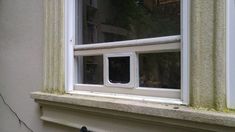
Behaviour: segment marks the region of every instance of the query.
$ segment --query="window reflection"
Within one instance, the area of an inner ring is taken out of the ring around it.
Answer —
[[[83,0],[83,36],[84,44],[118,41],[136,39],[156,37],[174,35],[180,34],[180,0]]]
[[[83,83],[86,84],[103,84],[103,56],[85,56],[87,57],[82,57],[83,61]]]
[[[164,53],[154,53],[140,54],[139,57],[139,74],[140,72],[139,79],[139,83],[140,87],[144,87],[161,88],[167,88],[180,89],[180,52],[168,52]]]
[[[147,38],[176,35],[180,34],[180,0],[83,0],[83,7],[82,11],[83,18],[82,23],[83,27],[82,32],[83,36],[83,44],[87,44],[118,41],[127,40]],[[169,52],[165,53],[145,53],[139,55],[139,84],[141,87],[170,88],[180,89],[180,52]],[[79,61],[82,65],[80,69],[82,69],[82,79],[80,79],[79,83],[90,84],[103,84],[103,56],[89,56],[83,57],[82,61]],[[112,83],[128,83],[130,80],[130,58],[122,57],[111,57],[109,60],[109,81]]]

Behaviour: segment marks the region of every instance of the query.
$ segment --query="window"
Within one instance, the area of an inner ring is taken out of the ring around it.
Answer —
[[[66,42],[68,43],[67,58],[67,91],[72,92],[105,93],[115,95],[119,94],[121,95],[140,96],[144,98],[152,97],[154,98],[158,97],[162,98],[177,99],[182,101],[187,104],[188,100],[188,48],[187,44],[188,22],[188,0],[130,0],[126,1],[108,0],[75,0],[77,1],[67,2],[67,21],[66,19],[67,27]]]
[[[234,87],[235,83],[235,69],[234,71],[235,63],[234,58],[235,54],[234,49],[235,51],[235,44],[234,46],[235,40],[234,36],[235,32],[235,1],[233,0],[227,0],[227,24],[228,28],[227,33],[227,102],[228,108],[231,108],[235,109],[235,95],[234,97],[235,89]]]

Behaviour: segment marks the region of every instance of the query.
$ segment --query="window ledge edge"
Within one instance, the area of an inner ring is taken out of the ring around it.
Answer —
[[[214,130],[216,127],[215,126],[234,128],[235,124],[235,114],[219,112],[201,110],[197,110],[186,106],[181,105],[163,104],[152,102],[146,102],[130,100],[110,98],[106,97],[96,97],[92,96],[76,95],[66,94],[62,95],[52,94],[40,92],[31,92],[31,97],[42,106],[65,107],[63,108],[78,109],[84,111],[89,111],[94,113],[114,115],[123,116],[121,117],[128,118],[142,119],[143,115],[148,117],[143,119],[151,122],[155,119],[152,118],[164,118],[164,120],[157,120],[157,122],[165,123],[169,124],[173,124],[177,126],[184,126],[194,128],[199,127],[199,129],[203,129],[200,127],[204,125],[196,125],[192,122],[196,122],[200,124],[206,124],[212,127],[205,127],[205,129],[210,130]],[[46,121],[54,122],[55,123],[62,124],[63,121],[59,122],[47,120]],[[42,120],[48,118],[43,115],[41,117]],[[180,120],[181,123],[177,123],[178,121],[173,120]],[[135,116],[131,115],[135,113]]]

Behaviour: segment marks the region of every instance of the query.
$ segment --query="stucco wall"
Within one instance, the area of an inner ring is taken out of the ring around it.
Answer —
[[[190,69],[190,105],[194,107],[199,107],[210,108],[222,111],[226,109],[226,84],[225,86],[226,78],[226,61],[225,63],[226,58],[225,54],[226,40],[226,0],[191,0],[191,16],[190,27],[191,25],[190,34],[190,52],[191,56]]]
[[[30,97],[30,92],[34,91],[38,91],[42,88],[43,50],[43,0],[0,0],[0,91],[6,101],[19,116],[34,132],[63,132],[68,131],[72,132],[76,130],[59,126],[54,124],[44,123],[40,120],[40,109],[38,105]],[[20,125],[17,119],[13,113],[5,106],[0,98],[0,132],[26,132],[28,131],[24,125]]]

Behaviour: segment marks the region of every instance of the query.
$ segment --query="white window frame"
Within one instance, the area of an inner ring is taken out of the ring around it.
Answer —
[[[65,1],[65,85],[65,89],[67,93],[86,94],[94,94],[98,96],[103,96],[120,97],[135,99],[148,100],[160,102],[182,104],[188,105],[189,101],[189,39],[189,14],[190,16],[189,8],[190,0],[181,0],[181,35],[177,36],[154,38],[146,39],[132,40],[117,42],[105,43],[105,47],[103,44],[84,45],[76,46],[75,43],[75,17],[76,19],[75,10],[75,0]],[[181,90],[158,88],[153,89],[149,88],[136,88],[131,90],[125,89],[121,89],[121,93],[119,95],[120,89],[111,89],[103,85],[98,85],[76,84],[74,86],[74,81],[76,77],[74,74],[74,68],[76,65],[76,61],[73,56],[83,55],[81,56],[93,55],[108,54],[112,54],[116,52],[120,52],[120,50],[127,53],[130,52],[135,52],[139,53],[155,51],[176,50],[181,50]],[[136,93],[140,93],[144,96],[135,96]],[[111,94],[104,93],[111,91],[115,93]],[[74,51],[74,49],[79,50],[79,52]],[[77,92],[77,88],[79,87],[79,92]],[[181,41],[176,43],[176,40]],[[77,1],[81,3],[81,0]],[[131,45],[133,47],[127,47]],[[85,51],[89,49],[89,52]],[[92,90],[94,92],[88,92]],[[81,28],[81,23],[79,27]],[[169,96],[172,98],[167,98]],[[171,99],[175,97],[175,99]],[[174,94],[177,93],[177,95]]]
[[[235,59],[234,61],[235,53],[235,36],[234,38],[235,30],[235,0],[227,0],[227,29],[227,40],[226,57],[227,64],[226,66],[227,72],[226,76],[227,74],[227,107],[233,109],[235,109],[235,68],[234,70],[235,64]]]

